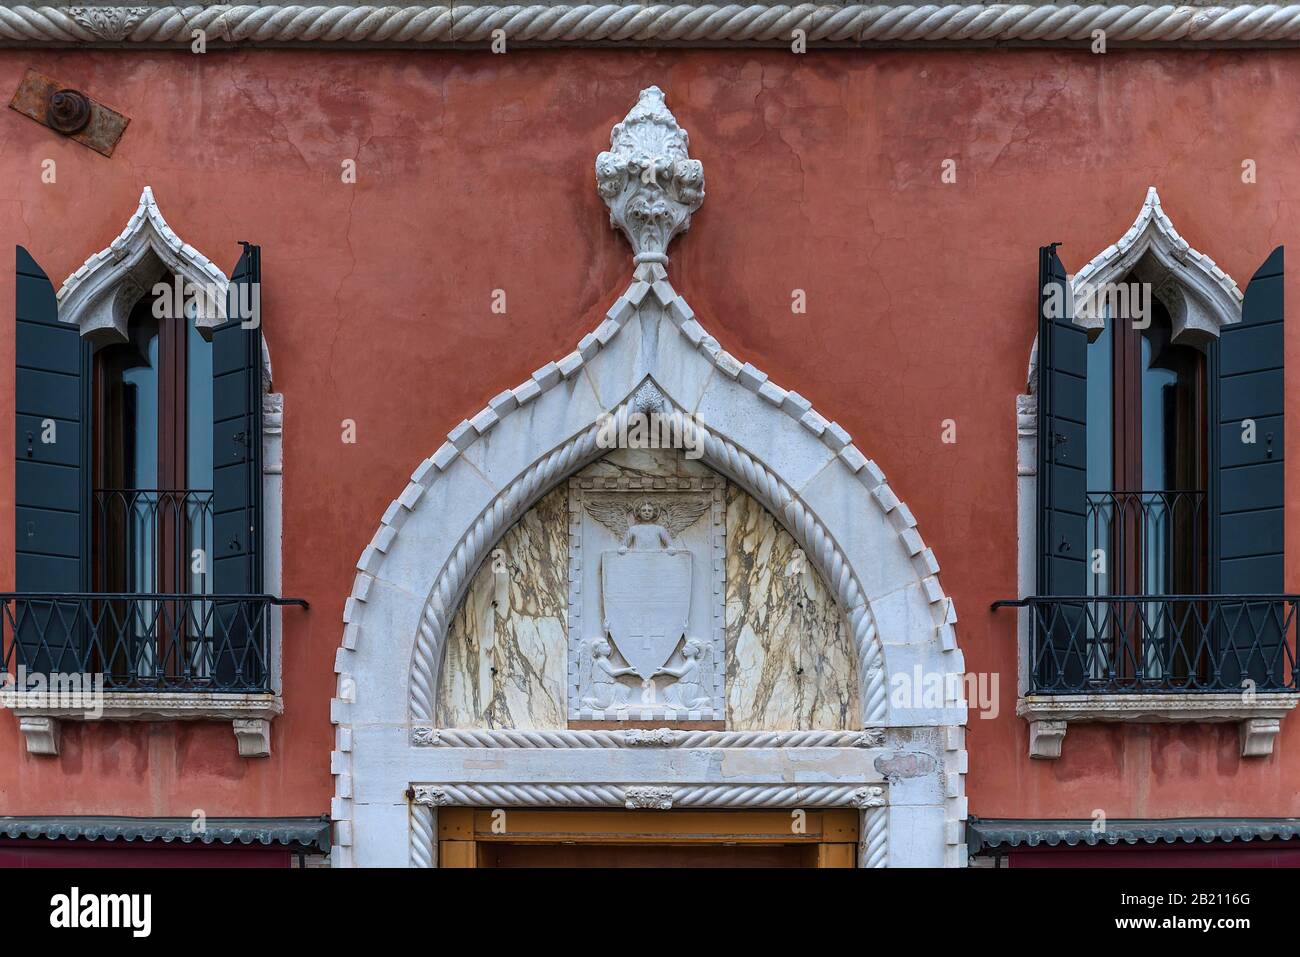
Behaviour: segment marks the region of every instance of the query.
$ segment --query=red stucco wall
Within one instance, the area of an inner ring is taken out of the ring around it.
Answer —
[[[180,236],[229,270],[244,239],[263,245],[264,327],[285,409],[285,594],[309,598],[312,611],[285,610],[284,716],[274,721],[272,758],[240,760],[229,725],[66,724],[59,759],[28,757],[10,715],[0,717],[0,813],[320,814],[330,801],[332,663],[355,560],[411,471],[461,418],[574,346],[627,282],[631,259],[594,189],[592,161],[643,85],[660,84],[705,167],[709,199],[672,252],[671,279],[722,344],[844,425],[913,509],[960,615],[959,638],[970,670],[1001,672],[1001,716],[970,726],[970,810],[984,817],[1086,817],[1098,806],[1114,817],[1298,814],[1300,719],[1288,720],[1271,759],[1240,760],[1235,727],[1071,727],[1060,761],[1029,762],[1026,725],[1015,716],[1015,617],[987,605],[1016,594],[1015,395],[1023,390],[1034,325],[1037,246],[1055,240],[1072,271],[1126,230],[1152,183],[1184,236],[1244,284],[1275,244],[1300,245],[1294,214],[1300,182],[1300,53],[1003,51],[792,53],[728,51],[370,52],[33,52],[0,50],[0,95],[15,88],[29,66],[88,92],[132,117],[116,156],[107,160],[9,111],[0,114],[0,237],[26,246],[56,283],[119,232],[147,184]],[[0,268],[0,445],[12,449],[12,271]],[[0,521],[0,583],[12,583],[12,522]],[[1300,588],[1300,522],[1290,521],[1288,585]],[[0,516],[12,514],[12,469],[0,469]],[[1291,379],[1300,374],[1300,329],[1288,333]],[[790,314],[792,289],[807,291],[808,315]],[[358,184],[340,182],[340,162],[357,159]],[[57,160],[57,184],[41,184],[42,159]],[[943,159],[957,160],[957,184],[939,182]],[[942,419],[957,420],[957,444],[940,442]],[[341,443],[341,420],[356,420],[358,443]],[[1240,182],[1244,158],[1258,163],[1258,184]],[[489,309],[496,288],[507,291],[508,315]],[[1300,469],[1290,469],[1288,493],[1300,494]],[[1287,294],[1298,303],[1294,264]]]

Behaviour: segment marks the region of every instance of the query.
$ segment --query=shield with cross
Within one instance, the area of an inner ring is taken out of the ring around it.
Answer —
[[[601,579],[605,621],[612,641],[634,672],[645,680],[651,678],[657,670],[666,664],[687,628],[692,590],[692,554],[687,551],[647,550],[609,551],[602,552]]]

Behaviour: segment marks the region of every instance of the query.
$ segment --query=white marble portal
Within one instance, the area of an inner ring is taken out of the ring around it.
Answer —
[[[739,730],[841,730],[857,727],[860,710],[856,669],[840,612],[824,582],[789,534],[756,500],[706,467],[674,451],[618,449],[577,474],[574,483],[611,487],[615,484],[718,483],[725,488],[725,583],[718,583],[725,597],[725,728]],[[570,593],[569,542],[573,492],[567,484],[549,493],[503,537],[475,576],[450,628],[438,699],[438,725],[451,728],[554,729],[568,727],[566,685],[573,677],[567,633]]]

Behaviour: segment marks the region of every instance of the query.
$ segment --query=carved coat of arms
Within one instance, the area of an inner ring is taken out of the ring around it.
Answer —
[[[659,673],[687,631],[692,588],[692,553],[673,544],[676,537],[709,509],[709,500],[701,497],[658,504],[648,497],[630,505],[625,498],[591,498],[584,503],[588,512],[612,531],[621,543],[617,550],[605,550],[601,557],[601,574],[604,629],[635,673],[646,681]]]
[[[718,498],[714,488],[697,485],[691,490],[576,491],[572,554],[582,555],[570,612],[571,644],[575,652],[575,671],[570,700],[570,716],[647,717],[713,716],[720,683],[716,665],[715,635],[720,639],[721,607],[713,577],[720,572],[721,545],[709,514]]]

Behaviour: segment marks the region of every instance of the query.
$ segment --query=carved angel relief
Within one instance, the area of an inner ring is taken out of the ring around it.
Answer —
[[[692,492],[683,494],[674,482],[663,481],[664,489],[586,491],[579,482],[571,486],[571,556],[577,572],[570,604],[570,645],[576,652],[575,681],[571,682],[570,716],[624,719],[690,717],[694,719],[720,717],[721,589],[712,585],[721,568],[720,481],[681,480]],[[713,510],[717,517],[702,521]]]
[[[654,550],[664,547],[670,555],[676,552],[671,542],[709,509],[709,500],[704,498],[668,501],[660,505],[648,497],[632,504],[625,498],[600,497],[585,500],[584,505],[589,514],[614,533],[621,543],[620,554],[631,548],[638,550]]]

